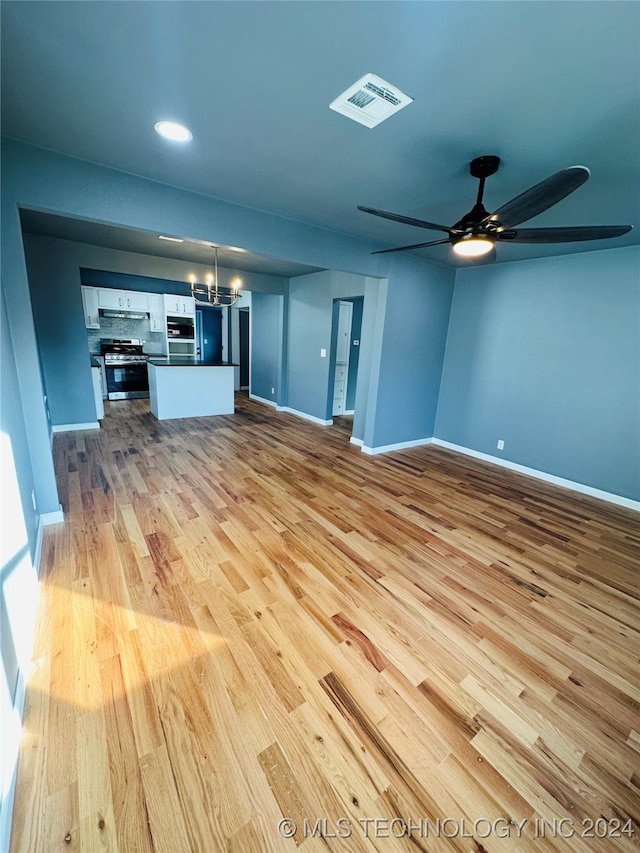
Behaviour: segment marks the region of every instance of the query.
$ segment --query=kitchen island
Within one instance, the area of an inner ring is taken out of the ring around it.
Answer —
[[[150,406],[152,413],[158,420],[228,414],[234,413],[234,375],[237,365],[219,361],[206,361],[187,356],[171,356],[167,358],[150,358],[147,362],[148,370]]]

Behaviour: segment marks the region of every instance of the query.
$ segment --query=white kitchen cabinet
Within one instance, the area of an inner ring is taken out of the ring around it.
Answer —
[[[102,309],[123,310],[125,307],[125,300],[124,291],[104,288],[98,288],[98,306]]]
[[[98,298],[98,289],[94,287],[90,287],[82,286],[82,296],[86,329],[100,329],[100,324]]]
[[[165,332],[165,311],[163,295],[148,293],[148,309],[150,317],[150,331],[157,332]]]
[[[180,316],[184,315],[195,316],[195,301],[193,297],[168,294],[164,294],[165,313],[174,316]]]
[[[104,411],[103,394],[101,368],[99,367],[92,367],[91,369],[93,390],[94,394],[94,399],[96,410],[96,419],[100,420],[104,418]]]
[[[147,313],[149,311],[148,302],[148,295],[146,292],[132,291],[123,291],[124,304],[126,310],[138,311]]]
[[[148,312],[148,294],[145,292],[129,291],[106,288],[98,288],[98,307],[104,309],[115,310]]]

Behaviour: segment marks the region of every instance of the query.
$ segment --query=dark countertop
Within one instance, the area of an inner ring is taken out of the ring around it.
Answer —
[[[101,363],[95,355],[91,355],[90,364],[91,367],[98,367],[98,368],[102,366]]]
[[[191,356],[175,356],[173,355],[166,358],[148,358],[147,363],[152,365],[161,367],[190,366],[196,367],[200,366],[217,367],[237,367],[238,365],[232,363],[216,360],[204,360]]]

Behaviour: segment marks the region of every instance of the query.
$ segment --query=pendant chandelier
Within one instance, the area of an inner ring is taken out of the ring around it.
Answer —
[[[213,247],[214,251],[214,274],[207,275],[205,284],[201,285],[197,284],[195,275],[190,275],[190,287],[192,296],[198,301],[207,303],[215,307],[229,307],[234,305],[240,297],[239,290],[241,284],[241,280],[237,278],[233,281],[231,288],[222,289],[219,287],[218,270],[218,247]]]

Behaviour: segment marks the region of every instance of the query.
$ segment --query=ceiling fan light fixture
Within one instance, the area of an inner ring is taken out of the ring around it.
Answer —
[[[480,257],[490,252],[494,248],[494,243],[490,238],[480,235],[471,234],[462,237],[454,242],[453,247],[454,252],[459,256],[469,258]]]

